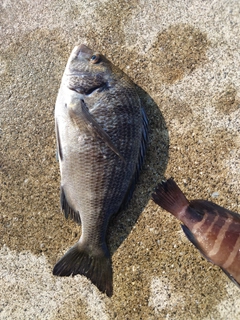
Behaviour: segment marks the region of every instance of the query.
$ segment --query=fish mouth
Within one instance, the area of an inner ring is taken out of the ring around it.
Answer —
[[[76,46],[73,50],[73,52],[76,57],[91,58],[91,57],[93,54],[93,50],[89,48],[85,45],[83,44],[78,45],[80,46]]]
[[[69,89],[76,92],[80,94],[84,94],[84,95],[88,96],[95,92],[101,92],[108,89],[108,87],[106,83],[103,83],[105,84],[97,85],[88,89],[86,89],[80,86],[78,87],[72,86],[68,86]]]
[[[108,82],[103,79],[91,78],[89,77],[89,73],[87,72],[81,71],[77,71],[73,71],[68,73],[66,73],[67,81],[68,82],[67,86],[69,89],[79,93],[89,95],[96,91],[101,92],[109,88]],[[88,83],[94,82],[95,82],[95,86],[93,83],[91,85],[90,87]],[[72,79],[73,77],[76,81],[71,81]]]

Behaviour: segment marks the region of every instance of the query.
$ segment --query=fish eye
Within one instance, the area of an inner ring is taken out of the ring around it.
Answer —
[[[99,54],[96,54],[92,55],[92,56],[90,60],[90,62],[94,64],[99,63],[101,59]]]

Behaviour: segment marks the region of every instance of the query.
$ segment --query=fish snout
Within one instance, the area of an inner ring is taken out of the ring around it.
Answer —
[[[93,53],[93,51],[85,45],[83,44],[80,45],[75,47],[73,51],[76,57],[81,58],[81,57],[84,58],[90,59],[92,57]]]

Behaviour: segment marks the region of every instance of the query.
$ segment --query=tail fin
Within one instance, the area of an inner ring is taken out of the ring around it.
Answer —
[[[112,267],[109,253],[105,254],[104,251],[97,252],[91,252],[89,248],[79,242],[78,242],[58,261],[53,270],[53,274],[59,276],[67,276],[80,274],[85,276],[91,280],[93,284],[97,286],[100,291],[107,294],[109,297],[112,296],[113,291],[112,284]]]
[[[177,217],[178,219],[178,215],[184,208],[184,207],[188,206],[189,202],[188,201],[180,189],[172,178],[169,179],[157,185],[155,189],[155,193],[152,194],[152,197],[153,201],[167,211],[171,213]]]

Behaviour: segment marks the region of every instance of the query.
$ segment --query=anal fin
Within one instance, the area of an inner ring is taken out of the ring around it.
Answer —
[[[61,208],[64,213],[66,219],[68,219],[68,217],[76,222],[76,223],[81,224],[81,221],[79,212],[72,209],[70,205],[68,204],[64,191],[64,189],[61,185],[61,191],[60,198]]]

